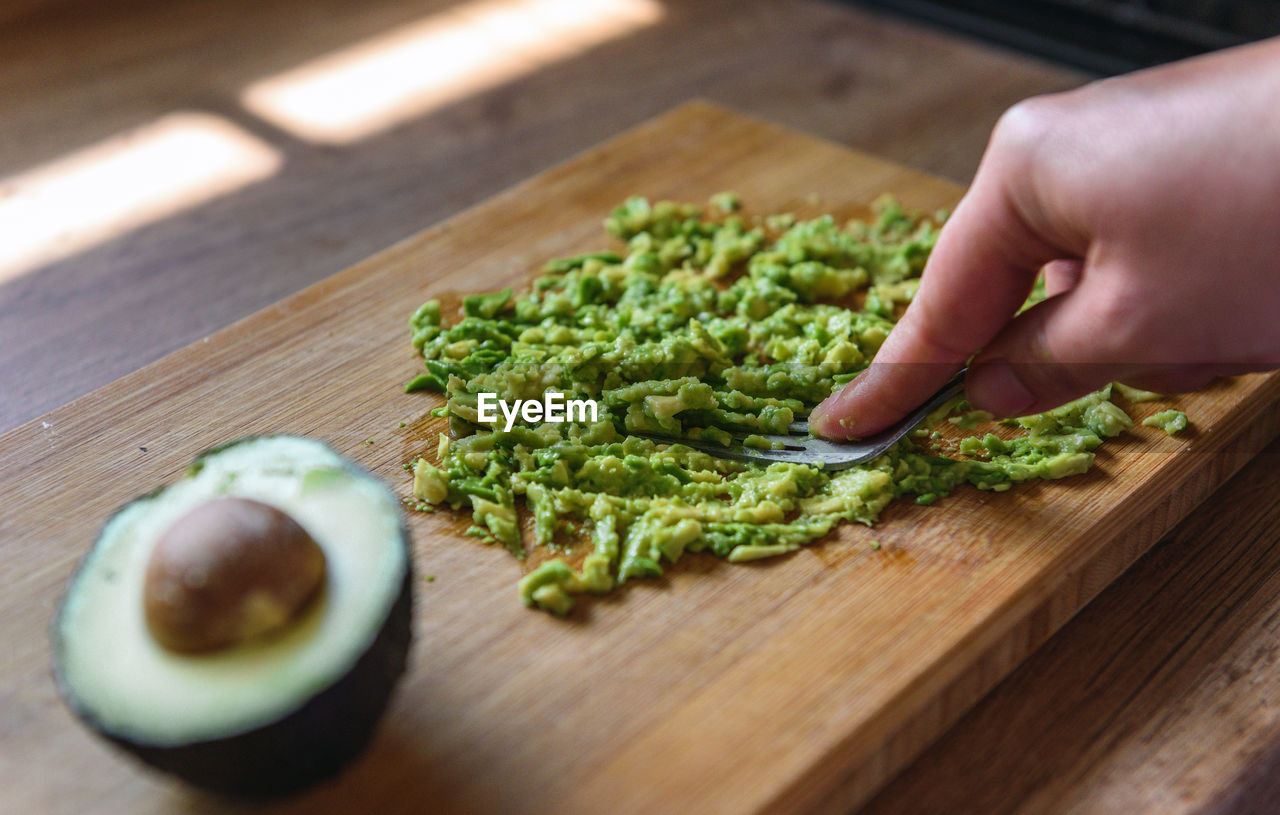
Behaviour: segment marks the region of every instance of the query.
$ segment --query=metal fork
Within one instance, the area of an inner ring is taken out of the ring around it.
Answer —
[[[706,441],[647,434],[636,434],[661,442],[679,444],[723,458],[763,463],[782,462],[803,464],[827,470],[840,470],[869,461],[883,454],[904,436],[922,422],[927,415],[962,391],[967,367],[957,373],[937,392],[902,420],[877,434],[848,442],[833,442],[810,435],[807,420],[794,422],[788,428],[790,435],[770,435],[761,437],[780,449],[746,447],[741,443],[746,434],[736,434],[734,443],[728,446]]]

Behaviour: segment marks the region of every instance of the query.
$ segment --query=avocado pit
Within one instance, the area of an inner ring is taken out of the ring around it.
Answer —
[[[288,514],[266,503],[241,497],[219,497],[198,505],[175,521],[159,538],[147,563],[143,594],[144,613],[149,633],[167,649],[188,653],[216,651],[279,631],[298,619],[321,590],[326,572],[325,554],[309,533]]]

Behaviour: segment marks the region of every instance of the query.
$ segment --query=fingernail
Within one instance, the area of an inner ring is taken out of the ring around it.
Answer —
[[[851,417],[836,420],[829,415],[833,412],[838,415],[841,411],[841,402],[846,401],[848,397],[846,388],[830,396],[811,411],[809,418],[809,425],[811,432],[820,437],[836,440],[850,439],[854,423]]]
[[[986,410],[1000,417],[1013,417],[1026,415],[1035,403],[1035,396],[1022,382],[1007,362],[995,361],[978,366],[968,374],[966,391],[976,397],[969,399],[975,408]]]
[[[832,405],[835,399],[835,395],[829,397],[814,408],[811,412],[809,418],[809,426],[812,432],[820,436],[825,436],[827,432],[826,414]]]

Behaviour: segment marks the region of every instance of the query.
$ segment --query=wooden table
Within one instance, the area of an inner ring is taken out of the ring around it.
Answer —
[[[824,2],[677,0],[651,4],[634,27],[548,59],[350,143],[319,143],[249,110],[241,93],[261,79],[455,9],[458,3],[149,2],[97,5],[48,0],[10,5],[0,17],[1,176],[23,173],[181,110],[211,115],[275,157],[275,170],[265,178],[141,224],[0,284],[0,430],[12,428],[382,248],[602,139],[695,95],[963,182],[971,175],[995,117],[1019,97],[1078,85],[1084,77],[952,37]],[[870,812],[1267,811],[1280,794],[1280,680],[1273,675],[1279,644],[1280,444],[1272,444],[1039,651],[867,806]],[[21,716],[5,706],[0,688],[0,753],[21,748]]]

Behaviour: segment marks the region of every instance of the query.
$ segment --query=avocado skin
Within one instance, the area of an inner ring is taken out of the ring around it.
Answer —
[[[147,764],[207,790],[237,797],[275,797],[297,792],[333,776],[365,749],[405,667],[411,639],[412,577],[410,570],[377,637],[345,676],[285,717],[259,728],[220,739],[175,746],[153,746],[115,735],[77,704],[76,697],[55,668],[59,687],[75,713],[95,732]]]
[[[413,555],[408,529],[402,518],[397,535],[405,550],[406,570],[396,598],[372,643],[342,677],[282,718],[227,737],[181,745],[154,746],[115,734],[82,705],[74,688],[66,681],[61,666],[59,622],[71,591],[65,593],[52,622],[54,680],[65,703],[93,732],[145,763],[211,792],[246,798],[274,798],[298,792],[334,776],[366,748],[405,668],[412,639]],[[196,462],[215,452],[263,437],[252,435],[202,454]],[[151,499],[167,489],[163,486],[124,504],[113,516],[137,501]],[[362,477],[375,478],[363,468],[344,458],[345,465]],[[71,588],[90,558],[85,554],[67,585]]]

